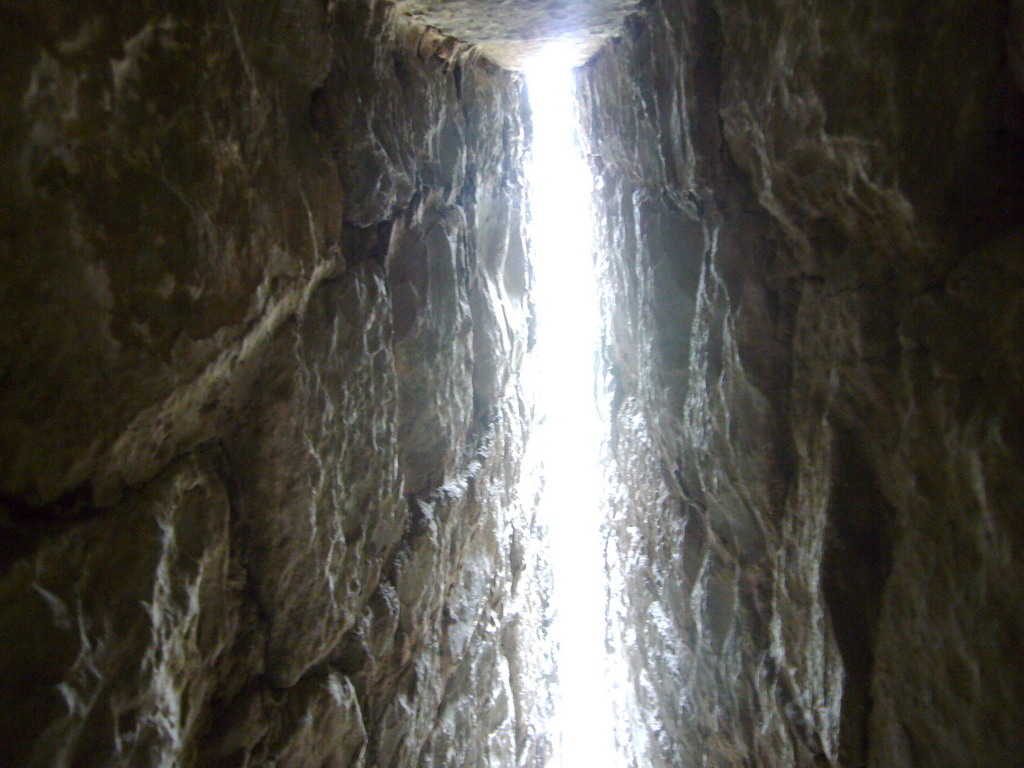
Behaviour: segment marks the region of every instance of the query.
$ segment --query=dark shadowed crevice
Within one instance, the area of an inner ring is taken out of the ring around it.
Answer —
[[[837,427],[834,457],[833,493],[829,510],[825,552],[822,564],[822,585],[832,629],[842,657],[844,676],[839,748],[843,765],[852,768],[866,766],[870,752],[868,724],[871,713],[874,653],[883,594],[892,566],[894,511],[884,496],[858,439],[849,431]]]

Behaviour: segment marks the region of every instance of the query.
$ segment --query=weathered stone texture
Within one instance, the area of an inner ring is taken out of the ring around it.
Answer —
[[[581,64],[620,30],[625,15],[636,8],[637,0],[588,0],[584,2],[565,2],[561,0],[431,0],[397,0],[396,5],[411,16],[456,38],[474,44],[489,57],[504,66],[515,68],[528,65],[530,58],[544,52],[548,46],[555,45],[563,57]]]
[[[517,65],[542,41],[574,35],[578,55],[612,32],[633,3],[379,2],[6,1],[0,9],[0,765],[16,766],[517,766],[545,764],[552,670],[546,564],[533,513],[535,488],[517,486],[531,412],[517,376],[531,333],[522,174],[526,127],[521,85],[467,42]],[[1018,0],[878,1],[648,0],[580,76],[588,149],[597,174],[613,428],[610,637],[627,655],[635,697],[618,703],[625,762],[639,766],[1010,766],[1020,764],[1024,715],[1024,521],[1024,5]]]
[[[395,16],[387,4],[270,3],[8,3],[0,12],[0,190],[4,273],[0,285],[0,764],[32,766],[276,765],[280,766],[537,765],[545,753],[543,679],[551,670],[544,636],[517,612],[545,599],[532,513],[514,492],[530,413],[517,383],[529,320],[522,212],[523,97],[518,82],[460,43]]]
[[[1020,762],[1024,702],[1022,542],[1022,301],[1024,297],[1024,136],[1019,3],[940,3],[652,2],[628,22],[625,35],[597,57],[580,82],[592,158],[603,182],[596,196],[607,254],[608,296],[607,351],[612,377],[616,474],[611,566],[624,585],[625,600],[611,604],[620,643],[629,655],[637,700],[622,719],[637,765],[1004,766]]]

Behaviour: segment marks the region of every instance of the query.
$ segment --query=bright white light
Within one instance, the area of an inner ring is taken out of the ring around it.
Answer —
[[[531,187],[537,341],[532,370],[533,386],[543,420],[535,426],[532,442],[543,461],[545,484],[540,511],[549,528],[554,581],[555,635],[560,648],[557,659],[560,684],[556,699],[555,732],[558,736],[554,765],[563,768],[610,768],[617,765],[614,746],[612,705],[605,649],[605,580],[601,526],[601,446],[604,430],[595,398],[599,326],[598,294],[593,254],[591,202],[593,179],[574,137],[576,122],[572,71],[568,60],[554,51],[535,61],[526,73],[534,129],[533,160],[527,172]]]

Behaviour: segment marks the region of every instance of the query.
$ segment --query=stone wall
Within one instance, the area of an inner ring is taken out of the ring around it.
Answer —
[[[1023,472],[1024,372],[1024,110],[1020,3],[966,2],[664,2],[651,0],[580,78],[592,162],[602,181],[597,196],[609,283],[606,340],[613,411],[614,491],[609,563],[627,598],[610,602],[616,642],[629,656],[636,702],[622,711],[622,735],[637,766],[1004,766],[1020,763],[1024,699]]]
[[[0,350],[0,764],[14,766],[276,766],[539,765],[545,753],[546,676],[552,671],[540,623],[545,595],[531,509],[515,492],[529,412],[516,378],[528,339],[529,312],[523,232],[523,98],[518,82],[457,41],[394,16],[386,4],[301,2],[83,2],[7,2],[0,11],[0,199],[1,203]]]

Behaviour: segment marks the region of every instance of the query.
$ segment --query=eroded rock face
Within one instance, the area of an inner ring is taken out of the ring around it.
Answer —
[[[301,3],[84,3],[9,3],[0,14],[3,242],[0,433],[0,764],[32,766],[275,765],[279,766],[538,765],[543,761],[550,653],[536,623],[519,612],[546,599],[532,514],[515,490],[530,411],[517,383],[529,320],[522,212],[523,99],[519,82],[458,42],[396,16],[388,5]]]
[[[616,474],[611,562],[627,598],[613,605],[617,634],[630,659],[637,702],[623,712],[623,742],[632,743],[634,765],[694,766],[1003,766],[1019,761],[1024,700],[1022,557],[1022,301],[1024,297],[1024,135],[1019,4],[974,2],[821,4],[740,2],[651,3],[628,24],[626,34],[598,57],[581,80],[581,94],[597,171],[611,311],[605,333],[612,376]]]
[[[609,34],[632,3],[402,2],[416,23],[382,3],[12,2],[0,9],[0,254],[0,764],[32,766],[543,766],[552,677],[543,555],[532,507],[516,488],[530,411],[517,379],[530,328],[523,224],[523,97],[517,81],[440,28],[517,65],[541,41],[573,35],[581,54]],[[616,581],[612,636],[628,655],[636,700],[621,703],[621,740],[635,766],[1005,766],[1019,763],[1024,700],[1022,567],[1024,312],[1024,13],[1019,2],[837,3],[649,1],[580,79],[604,242],[615,458],[610,568]]]

